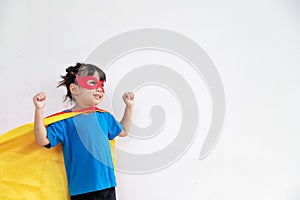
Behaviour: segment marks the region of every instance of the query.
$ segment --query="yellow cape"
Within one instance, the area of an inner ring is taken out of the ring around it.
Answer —
[[[0,200],[54,200],[68,200],[69,198],[66,175],[65,171],[61,145],[50,149],[47,149],[36,144],[33,129],[35,123],[29,123],[14,129],[0,136]],[[44,123],[46,126],[53,123],[83,113],[81,112],[67,112],[45,118]],[[115,164],[115,140],[111,140],[110,143],[114,164]],[[96,110],[100,112],[107,112],[103,110]]]

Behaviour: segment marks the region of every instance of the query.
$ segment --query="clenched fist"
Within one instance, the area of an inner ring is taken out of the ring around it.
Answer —
[[[46,101],[46,94],[43,92],[41,92],[37,94],[33,97],[33,102],[34,104],[36,109],[41,109],[45,107]]]
[[[134,104],[134,93],[130,92],[127,92],[123,94],[123,100],[127,107],[128,106],[133,106]]]

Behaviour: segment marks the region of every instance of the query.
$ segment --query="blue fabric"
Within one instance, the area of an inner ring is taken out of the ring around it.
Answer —
[[[104,189],[114,187],[116,186],[116,181],[110,148],[108,140],[114,139],[122,130],[122,126],[109,112],[94,112],[90,114],[83,114],[57,122],[48,126],[47,129],[47,136],[50,142],[47,148],[50,148],[62,143],[62,146],[69,189],[71,196]]]

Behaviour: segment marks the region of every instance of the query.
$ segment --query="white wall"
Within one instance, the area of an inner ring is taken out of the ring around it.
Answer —
[[[120,33],[141,28],[158,28],[172,30],[182,34],[197,42],[206,52],[214,63],[222,79],[226,96],[226,119],[221,138],[213,152],[203,160],[198,159],[199,153],[209,122],[210,112],[208,95],[202,82],[195,79],[193,87],[199,101],[200,124],[198,136],[186,154],[174,164],[158,172],[140,175],[118,173],[118,194],[120,200],[180,199],[230,200],[246,199],[253,200],[298,200],[300,196],[300,155],[299,117],[300,113],[299,73],[300,33],[299,17],[300,5],[296,0],[257,0],[247,1],[231,0],[195,1],[154,0],[150,1],[140,0],[123,1],[85,0],[48,1],[32,0],[25,1],[17,0],[2,0],[0,4],[0,64],[1,82],[0,134],[15,127],[31,121],[33,117],[32,96],[39,91],[45,91],[48,96],[46,115],[59,111],[69,106],[61,103],[64,89],[56,89],[56,84],[65,67],[78,61],[83,61],[103,42]],[[138,64],[151,62],[151,58],[158,62],[177,63],[171,59],[154,53],[145,52],[141,55],[134,54],[114,64],[112,68],[125,70]],[[146,104],[139,99],[147,98],[147,90],[137,92],[136,114],[133,121],[142,126],[150,123],[149,114],[141,111]],[[154,148],[145,141],[134,142],[130,139],[119,142],[129,151],[139,152],[139,148],[144,151],[155,151],[159,146]],[[101,107],[110,109],[110,96]],[[168,113],[169,120],[180,121],[175,115]],[[107,74],[117,80],[112,70]],[[157,141],[161,145],[167,145],[167,141]],[[122,113],[114,113],[119,119]],[[198,84],[201,91],[197,93]]]

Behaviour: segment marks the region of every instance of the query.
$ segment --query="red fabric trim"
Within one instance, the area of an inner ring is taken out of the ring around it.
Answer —
[[[75,111],[73,111],[74,113],[83,112],[81,113],[93,111],[103,112],[107,112],[106,110],[100,109],[96,107],[91,107],[93,108],[87,108]],[[56,113],[55,113],[51,115],[46,117],[47,118],[63,114],[68,113],[70,112],[64,111]]]

